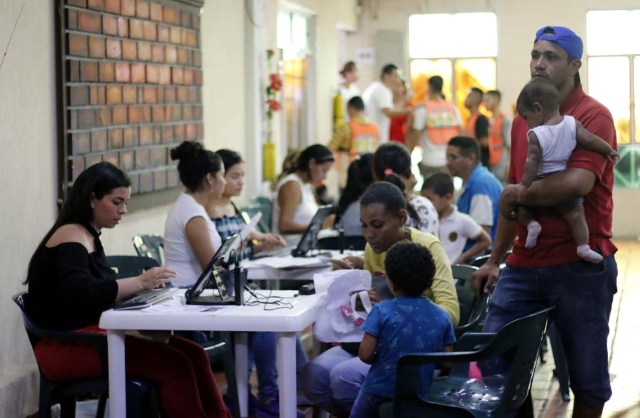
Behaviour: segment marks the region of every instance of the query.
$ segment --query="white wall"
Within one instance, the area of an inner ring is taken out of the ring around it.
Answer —
[[[586,41],[586,12],[590,10],[609,9],[639,9],[640,3],[636,0],[612,0],[605,2],[597,0],[586,0],[567,2],[561,2],[554,0],[542,0],[534,2],[527,0],[489,0],[480,2],[476,0],[458,0],[454,2],[445,0],[412,1],[382,0],[376,1],[366,0],[364,4],[360,30],[346,39],[352,52],[361,47],[373,47],[375,34],[379,30],[408,31],[408,17],[413,14],[428,13],[493,12],[497,13],[498,29],[497,86],[503,93],[503,110],[510,110],[521,88],[529,78],[529,56],[536,30],[545,25],[560,25],[570,27]],[[640,223],[632,221],[630,212],[640,197],[640,190],[619,189],[614,191],[614,222],[613,231],[616,238],[637,238],[640,234]],[[360,87],[365,86],[378,76],[379,68],[360,66]],[[586,85],[587,67],[585,59],[581,72],[583,81]],[[454,32],[442,36],[455,36]],[[378,8],[374,9],[372,5],[378,3]],[[437,42],[437,40],[425,40],[425,42]]]
[[[2,203],[0,257],[3,273],[0,279],[0,336],[0,417],[18,417],[35,411],[36,390],[33,358],[17,310],[9,298],[21,289],[29,259],[38,242],[54,221],[57,178],[53,2],[46,0],[17,1],[0,0],[0,60],[7,49],[0,75],[0,163],[3,170],[0,185]],[[571,27],[584,37],[585,10],[606,7],[597,0],[584,0],[577,6],[549,0],[541,0],[531,7],[528,0],[450,1],[380,0],[377,20],[371,20],[370,1],[364,1],[364,15],[356,16],[355,0],[301,0],[294,3],[313,11],[316,17],[316,131],[314,141],[327,142],[331,132],[331,100],[338,82],[337,28],[358,29],[357,33],[347,35],[348,49],[354,53],[356,47],[372,46],[375,30],[406,30],[406,19],[412,13],[419,13],[419,4],[427,4],[429,12],[480,10],[495,10],[498,15],[500,36],[498,67],[498,85],[506,94],[506,103],[513,101],[518,90],[527,78],[528,55],[535,29],[545,24],[563,24]],[[205,145],[212,150],[228,146],[246,155],[259,152],[248,120],[246,86],[254,70],[247,65],[246,49],[253,39],[247,37],[245,2],[236,0],[206,0],[202,16],[202,35],[204,78],[203,95],[205,126]],[[139,233],[162,233],[170,200],[165,195],[164,204],[149,198],[135,198],[130,211],[118,228],[104,232],[103,240],[108,254],[134,254],[130,236]],[[617,237],[637,237],[640,233],[640,223],[633,222],[632,211],[640,195],[638,190],[615,190],[614,232]],[[275,47],[275,12],[278,0],[265,0],[267,8],[266,47]],[[611,0],[605,4],[607,8],[639,8],[637,0]],[[379,69],[361,67],[360,89],[364,89]]]
[[[0,184],[0,195],[3,199],[1,224],[0,262],[4,269],[0,282],[1,303],[0,348],[0,417],[19,417],[35,412],[37,397],[37,371],[18,311],[10,300],[11,296],[22,289],[28,261],[39,241],[54,221],[56,216],[57,148],[53,2],[46,0],[18,1],[0,0],[0,60],[8,44],[7,54],[0,71],[0,164],[4,172]],[[260,149],[255,147],[256,136],[248,132],[246,85],[254,70],[246,65],[247,38],[245,2],[234,0],[207,0],[201,15],[204,81],[203,90],[205,145],[208,149],[232,148],[246,155],[260,153]],[[318,27],[322,33],[318,41],[318,115],[318,139],[328,140],[331,127],[331,96],[337,83],[338,63],[333,52],[337,26],[354,27],[353,1],[333,0],[320,3],[307,0],[305,7],[316,7]],[[163,233],[165,217],[174,192],[163,193],[161,198],[151,196],[133,197],[128,214],[118,228],[104,232],[103,240],[106,251],[111,254],[134,254],[130,238],[137,233]],[[276,0],[265,0],[268,7],[268,47],[275,48],[275,20]],[[9,43],[14,24],[16,28]]]
[[[36,375],[32,353],[18,311],[9,297],[24,288],[20,283],[26,278],[26,267],[31,254],[54,219],[56,194],[54,190],[57,176],[54,158],[56,152],[53,42],[53,3],[46,0],[19,2],[11,0],[0,0],[0,61],[6,48],[6,55],[0,71],[0,166],[3,170],[0,191],[2,198],[0,261],[3,271],[0,277],[0,333],[3,337],[0,341],[0,416],[7,417],[22,416],[27,412],[32,412],[37,398],[37,386],[33,385]]]

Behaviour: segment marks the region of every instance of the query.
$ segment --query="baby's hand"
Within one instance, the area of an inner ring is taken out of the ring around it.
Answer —
[[[608,153],[607,159],[613,163],[614,165],[617,164],[620,158],[620,157],[617,151],[613,149],[612,149],[609,154]]]

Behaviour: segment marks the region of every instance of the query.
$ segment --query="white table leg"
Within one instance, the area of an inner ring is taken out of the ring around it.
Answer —
[[[248,378],[248,336],[246,332],[233,332],[235,349],[235,369],[237,386],[237,390],[241,417],[248,417],[248,389],[249,385]]]
[[[125,332],[122,330],[108,330],[107,338],[108,348],[109,387],[109,402],[110,416],[115,417],[126,417],[126,381],[125,358]]]
[[[277,353],[277,363],[279,392],[280,418],[296,418],[297,414],[296,355],[296,332],[278,332]]]

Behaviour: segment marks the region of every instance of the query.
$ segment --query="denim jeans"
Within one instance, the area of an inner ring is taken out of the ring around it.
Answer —
[[[378,416],[378,408],[381,403],[391,399],[384,397],[367,393],[361,390],[356,399],[350,414],[348,418],[370,418]]]
[[[599,265],[581,261],[567,264],[537,268],[523,268],[508,265],[502,272],[491,300],[484,328],[488,332],[496,332],[506,324],[516,319],[547,307],[554,306],[553,319],[559,331],[567,359],[571,387],[577,402],[590,406],[601,406],[612,396],[608,368],[607,338],[609,331],[608,323],[614,294],[617,292],[617,266],[614,255],[609,255]],[[497,370],[488,370],[486,363],[483,367],[483,372],[490,374]]]
[[[255,363],[258,381],[258,387],[260,398],[264,400],[278,395],[278,390],[276,360],[277,334],[274,332],[253,332],[248,333],[249,353],[249,372],[250,374]],[[298,375],[307,362],[307,357],[302,346],[299,335],[296,339],[296,368]]]
[[[358,357],[351,354],[339,347],[333,347],[312,360],[304,367],[301,378],[301,384],[305,395],[312,403],[335,415],[343,415],[349,412],[358,394],[366,376],[371,366],[361,361]]]

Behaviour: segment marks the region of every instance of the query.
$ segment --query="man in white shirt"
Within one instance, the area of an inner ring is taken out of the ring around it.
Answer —
[[[399,69],[393,64],[386,64],[381,71],[380,81],[375,81],[369,85],[362,95],[364,101],[367,118],[375,123],[378,127],[380,136],[379,139],[381,144],[389,141],[390,118],[412,113],[413,109],[394,109],[392,88],[400,82],[397,70]]]

